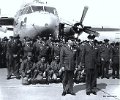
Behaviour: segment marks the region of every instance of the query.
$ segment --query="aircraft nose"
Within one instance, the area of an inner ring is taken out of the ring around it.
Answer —
[[[44,26],[47,28],[48,27],[54,27],[55,28],[57,23],[56,22],[57,19],[55,17],[51,16],[46,16],[45,19],[43,19]]]
[[[49,27],[53,28],[54,27],[55,28],[57,23],[56,22],[57,19],[53,16],[49,14],[50,15],[46,14],[47,15],[43,14],[45,15],[39,15],[39,18],[37,15],[35,19],[37,21],[34,21],[34,24],[39,26],[48,28]]]

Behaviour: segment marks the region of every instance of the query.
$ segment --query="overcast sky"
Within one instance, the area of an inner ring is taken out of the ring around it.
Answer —
[[[114,27],[120,27],[120,0],[47,0],[48,4],[55,6],[57,8],[59,16],[64,19],[72,22],[73,20],[78,21],[80,20],[84,6],[88,6],[89,8],[83,23],[85,25],[97,26]],[[2,9],[1,14],[7,16],[14,16],[16,12],[20,7],[23,3],[30,2],[34,0],[0,0],[0,8]],[[111,34],[110,37],[113,37],[112,33],[110,33],[108,34]],[[114,33],[114,37],[116,37],[115,34],[115,32],[112,32]],[[44,0],[40,0],[42,1]]]

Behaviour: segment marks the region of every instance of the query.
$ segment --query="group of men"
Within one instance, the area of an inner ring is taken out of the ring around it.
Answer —
[[[1,67],[6,65],[8,73],[7,75],[7,79],[11,79],[13,75],[18,79],[22,78],[22,84],[29,84],[34,83],[39,81],[40,82],[44,79],[47,84],[49,84],[50,80],[54,80],[55,83],[59,77],[63,84],[63,91],[62,95],[64,96],[67,94],[76,95],[73,91],[73,86],[74,80],[76,83],[82,81],[86,82],[86,94],[89,95],[92,93],[96,95],[97,78],[101,77],[102,78],[109,78],[110,76],[109,70],[111,69],[112,71],[112,78],[119,78],[119,42],[109,44],[109,40],[105,38],[104,42],[95,40],[94,41],[95,35],[89,35],[88,37],[89,41],[81,41],[78,39],[67,37],[64,41],[56,40],[52,40],[52,37],[49,37],[49,40],[44,37],[37,37],[36,40],[31,39],[28,37],[26,37],[22,40],[21,41],[19,35],[11,36],[8,40],[5,36],[0,42],[0,56],[1,60],[0,63]]]

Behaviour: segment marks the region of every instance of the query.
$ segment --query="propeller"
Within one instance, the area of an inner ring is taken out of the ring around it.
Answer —
[[[85,31],[83,32],[87,32],[86,33],[95,35],[97,38],[99,35],[99,33],[91,29],[87,28],[83,30]]]
[[[73,27],[74,30],[77,34],[78,32],[78,36],[79,35],[83,32],[90,34],[94,34],[95,36],[99,36],[99,33],[91,29],[91,26],[84,26],[83,23],[85,17],[88,10],[88,7],[86,5],[83,10],[83,12],[79,23],[75,23]]]
[[[83,12],[81,17],[80,22],[78,22],[73,25],[66,23],[64,23],[65,26],[65,24],[70,26],[71,28],[69,33],[65,35],[70,36],[71,35],[72,36],[77,33],[78,35],[78,36],[83,32],[84,32],[88,34],[94,34],[97,38],[99,35],[100,34],[96,31],[120,31],[120,29],[118,28],[102,28],[104,27],[98,28],[94,28],[90,26],[84,26],[83,23],[84,20],[88,10],[88,6],[85,6],[83,10]],[[65,27],[64,26],[64,28],[65,28]],[[71,30],[72,30],[72,31],[71,32]]]
[[[88,8],[89,7],[85,6],[82,14],[82,15],[80,22],[81,26],[83,22],[85,17],[88,10]]]

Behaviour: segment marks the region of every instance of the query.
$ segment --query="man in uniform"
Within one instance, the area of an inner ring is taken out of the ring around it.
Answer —
[[[65,96],[67,94],[75,95],[75,93],[73,91],[73,83],[74,85],[73,80],[75,67],[76,49],[73,49],[72,45],[73,47],[73,41],[69,39],[67,40],[67,44],[62,46],[61,48],[60,55],[60,61],[61,67],[64,67],[65,73],[64,71],[63,82],[63,91],[62,96]]]
[[[53,58],[57,56],[60,56],[60,49],[59,42],[61,41],[57,40],[55,40],[53,41],[52,54]]]
[[[22,44],[20,40],[18,39],[20,38],[19,35],[15,35],[14,38],[14,42],[9,42],[8,47],[9,59],[8,57],[9,61],[9,68],[12,68],[13,70],[13,72],[17,79],[20,79],[19,71],[20,65],[20,59],[22,48]],[[11,73],[9,76],[9,73],[7,79],[10,79],[11,77]]]
[[[59,56],[55,56],[53,60],[50,65],[51,67],[52,72],[53,70],[52,77],[52,78],[54,81],[55,83],[57,80],[58,75],[59,76],[60,65]]]
[[[109,44],[109,40],[108,39],[104,39],[104,43],[105,41],[104,45],[101,46],[100,52],[102,67],[102,77],[100,78],[105,78],[109,79],[109,67],[111,60],[112,62],[111,56],[112,58],[112,49],[110,45]]]
[[[44,41],[42,47],[41,45],[41,50],[39,54],[39,58],[42,58],[40,57],[44,55],[46,59],[46,60],[50,65],[51,61],[51,49],[49,45],[46,43]]]
[[[1,62],[2,56],[2,52],[3,50],[2,45],[2,41],[0,37],[0,68],[4,66],[2,66],[2,60]]]
[[[82,60],[82,66],[86,67],[85,68],[86,74],[86,94],[89,95],[91,94],[89,93],[94,93],[92,94],[96,95],[96,90],[95,92],[96,86],[96,67],[98,56],[98,48],[95,46],[93,41],[95,37],[96,36],[91,34],[88,36],[89,42],[90,43],[86,43],[83,48],[82,53],[82,57],[81,62]]]
[[[7,67],[6,58],[7,50],[8,40],[10,40],[6,37],[4,37],[2,43],[2,49],[3,47],[1,58],[2,67]]]
[[[46,59],[44,55],[43,56],[42,55],[40,59],[36,64],[35,63],[33,67],[34,69],[33,81],[41,81],[43,78],[44,77],[46,76],[46,82],[48,85],[50,80],[49,73],[49,65],[46,61]]]
[[[119,44],[120,43],[116,42],[112,52],[112,77],[114,78],[118,78],[119,80]]]
[[[33,77],[33,69],[34,63],[32,61],[32,53],[29,52],[27,55],[26,59],[23,60],[21,64],[20,71],[22,79],[22,83],[23,85],[27,85],[30,84],[31,80]]]
[[[33,45],[31,39],[28,37],[27,36],[25,43],[23,47],[23,56],[24,54],[23,58],[26,58],[28,54],[28,53],[32,53],[33,56]]]
[[[12,75],[13,71],[13,67],[11,67],[10,63],[11,65],[11,45],[13,44],[14,40],[13,36],[10,36],[10,40],[8,41],[7,50],[6,57],[7,61],[6,59],[7,65],[7,73],[8,71],[7,79],[10,79]]]
[[[39,58],[39,56],[41,53],[42,48],[43,44],[42,46],[42,41],[40,37],[37,37],[36,40],[36,42],[34,42],[33,47],[34,58],[35,62],[38,62]]]

